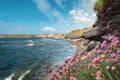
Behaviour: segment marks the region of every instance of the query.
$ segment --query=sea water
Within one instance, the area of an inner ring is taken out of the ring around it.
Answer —
[[[73,55],[76,50],[77,49],[66,40],[62,40],[48,39],[42,38],[26,39],[8,38],[1,38],[0,41],[0,80],[37,80],[46,73],[46,71],[45,67],[49,65],[53,68],[55,67],[55,65],[62,63],[64,60],[72,55]]]

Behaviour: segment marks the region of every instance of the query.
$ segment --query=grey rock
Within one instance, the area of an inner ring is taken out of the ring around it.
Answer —
[[[92,40],[97,40],[101,38],[101,35],[105,34],[104,33],[104,32],[100,27],[96,27],[98,28],[95,28],[84,33],[82,36],[84,38]]]

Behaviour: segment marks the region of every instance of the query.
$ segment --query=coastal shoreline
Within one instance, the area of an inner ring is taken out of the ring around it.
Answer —
[[[95,47],[95,41],[92,41],[81,38],[78,39],[66,39],[69,43],[76,47],[76,49],[75,53],[78,53],[88,51],[91,47],[88,47],[94,44]],[[55,72],[54,71],[53,69],[53,72],[50,73],[48,73],[39,79],[40,80],[50,80],[50,77],[53,75],[51,74]],[[63,63],[57,65],[59,68],[59,66]],[[85,44],[86,44],[86,45],[85,46]],[[94,48],[92,48],[92,49],[93,49]]]

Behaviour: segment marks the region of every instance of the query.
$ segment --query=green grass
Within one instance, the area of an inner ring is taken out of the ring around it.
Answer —
[[[94,9],[96,11],[100,11],[98,12],[102,11],[103,7],[104,9],[104,6],[108,0],[97,0],[95,4]]]

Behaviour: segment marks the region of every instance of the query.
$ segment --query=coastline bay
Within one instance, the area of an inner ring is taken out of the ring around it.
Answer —
[[[1,38],[0,41],[0,65],[3,65],[0,68],[0,79],[5,80],[10,79],[17,80],[21,79],[26,80],[35,80],[39,78],[43,75],[45,74],[46,70],[44,68],[46,65],[50,64],[52,68],[56,67],[54,66],[62,62],[68,57],[72,55],[73,55],[76,50],[76,48],[72,45],[66,40],[47,39],[39,38],[26,39],[24,38],[19,39],[13,38]]]

